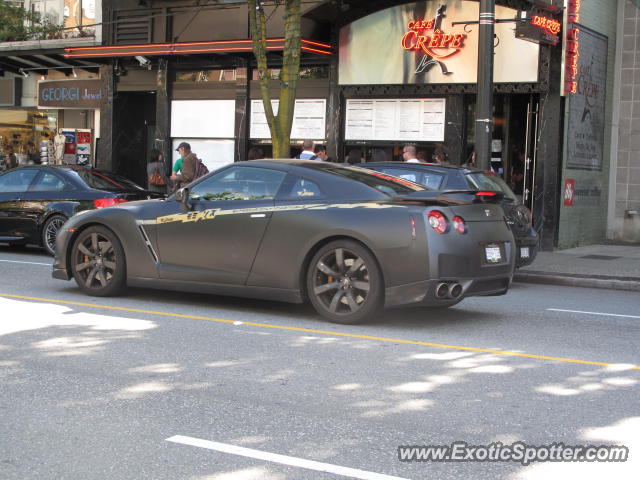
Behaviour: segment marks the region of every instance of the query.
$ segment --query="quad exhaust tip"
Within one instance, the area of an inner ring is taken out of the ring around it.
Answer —
[[[456,282],[450,283],[440,282],[436,287],[435,294],[436,298],[442,299],[446,298],[450,299],[454,299],[459,298],[463,291],[462,285]]]

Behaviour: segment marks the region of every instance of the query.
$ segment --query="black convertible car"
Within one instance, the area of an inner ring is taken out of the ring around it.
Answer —
[[[104,207],[128,201],[149,198],[160,198],[160,194],[149,192],[127,179],[114,174],[80,166],[27,166],[0,173],[0,242],[12,244],[34,244],[42,246],[53,256],[56,236],[61,226],[72,216],[79,211]]]
[[[357,164],[358,166],[410,180],[435,190],[445,191],[456,190],[494,191],[502,193],[501,204],[514,235],[517,247],[516,258],[516,266],[521,267],[531,264],[537,255],[539,243],[539,237],[532,224],[530,211],[522,203],[507,184],[498,176],[478,169],[425,163],[381,162]]]
[[[471,295],[501,295],[508,291],[514,270],[514,240],[496,196],[486,196],[465,192],[446,194],[431,191],[415,183],[371,171],[315,161],[294,160],[262,161],[234,163],[197,180],[165,201],[146,201],[126,203],[105,209],[83,212],[70,219],[58,236],[53,278],[67,280],[73,278],[86,294],[98,296],[116,295],[127,285],[253,297],[299,303],[308,299],[319,313],[336,323],[358,323],[385,306],[416,304],[448,307]]]

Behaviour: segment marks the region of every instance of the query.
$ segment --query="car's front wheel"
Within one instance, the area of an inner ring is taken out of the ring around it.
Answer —
[[[319,249],[310,262],[307,274],[307,290],[310,301],[318,313],[335,323],[344,324],[355,324],[363,321],[381,309],[384,298],[384,284],[382,274],[375,258],[365,247],[354,241],[348,240],[337,240],[326,245]]]
[[[56,214],[49,217],[45,222],[42,229],[42,244],[49,255],[55,255],[55,245],[58,232],[67,220],[65,216]]]
[[[124,251],[120,242],[115,234],[103,226],[92,226],[81,232],[73,245],[71,255],[73,277],[80,288],[86,293],[93,296],[109,296],[116,295],[121,292],[125,285],[126,279],[126,268]]]

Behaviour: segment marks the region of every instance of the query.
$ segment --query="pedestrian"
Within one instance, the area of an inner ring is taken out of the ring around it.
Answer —
[[[264,159],[264,154],[263,150],[259,147],[253,147],[249,149],[247,156],[247,160],[253,160]]]
[[[332,161],[328,155],[326,150],[326,146],[322,145],[316,145],[314,149],[314,152],[318,160],[326,162],[330,162]]]
[[[296,158],[307,160],[315,160],[318,158],[314,152],[314,140],[303,140],[303,150]]]
[[[183,188],[193,181],[195,177],[198,159],[195,153],[191,152],[191,147],[189,143],[185,142],[181,142],[176,150],[180,153],[181,167],[181,173],[173,173],[170,178],[174,182],[176,182],[178,188]]]
[[[465,162],[460,166],[472,169],[476,167],[477,155],[475,151],[475,147],[472,143],[467,149],[467,156]]]
[[[372,154],[372,161],[375,162],[386,162],[387,160],[387,156],[386,152],[382,149],[375,149]]]
[[[409,163],[421,163],[416,157],[416,153],[417,151],[415,146],[413,145],[405,145],[403,149],[403,153],[402,155],[404,162]]]
[[[166,194],[169,183],[169,179],[168,179],[162,153],[156,149],[152,149],[150,153],[149,161],[147,165],[147,187],[148,191]]]
[[[364,162],[363,161],[362,154],[362,150],[355,148],[357,149],[351,149],[348,153],[347,157],[346,162],[347,163],[351,165]]]
[[[433,163],[439,164],[443,164],[447,163],[445,159],[444,153],[442,151],[436,150],[432,156]]]

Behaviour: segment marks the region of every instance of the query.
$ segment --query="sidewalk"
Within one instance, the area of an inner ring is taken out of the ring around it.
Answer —
[[[534,262],[529,266],[518,269],[514,277],[514,281],[521,282],[540,283],[634,291],[640,291],[640,244],[615,244],[611,243],[587,246],[551,252],[539,252]]]

